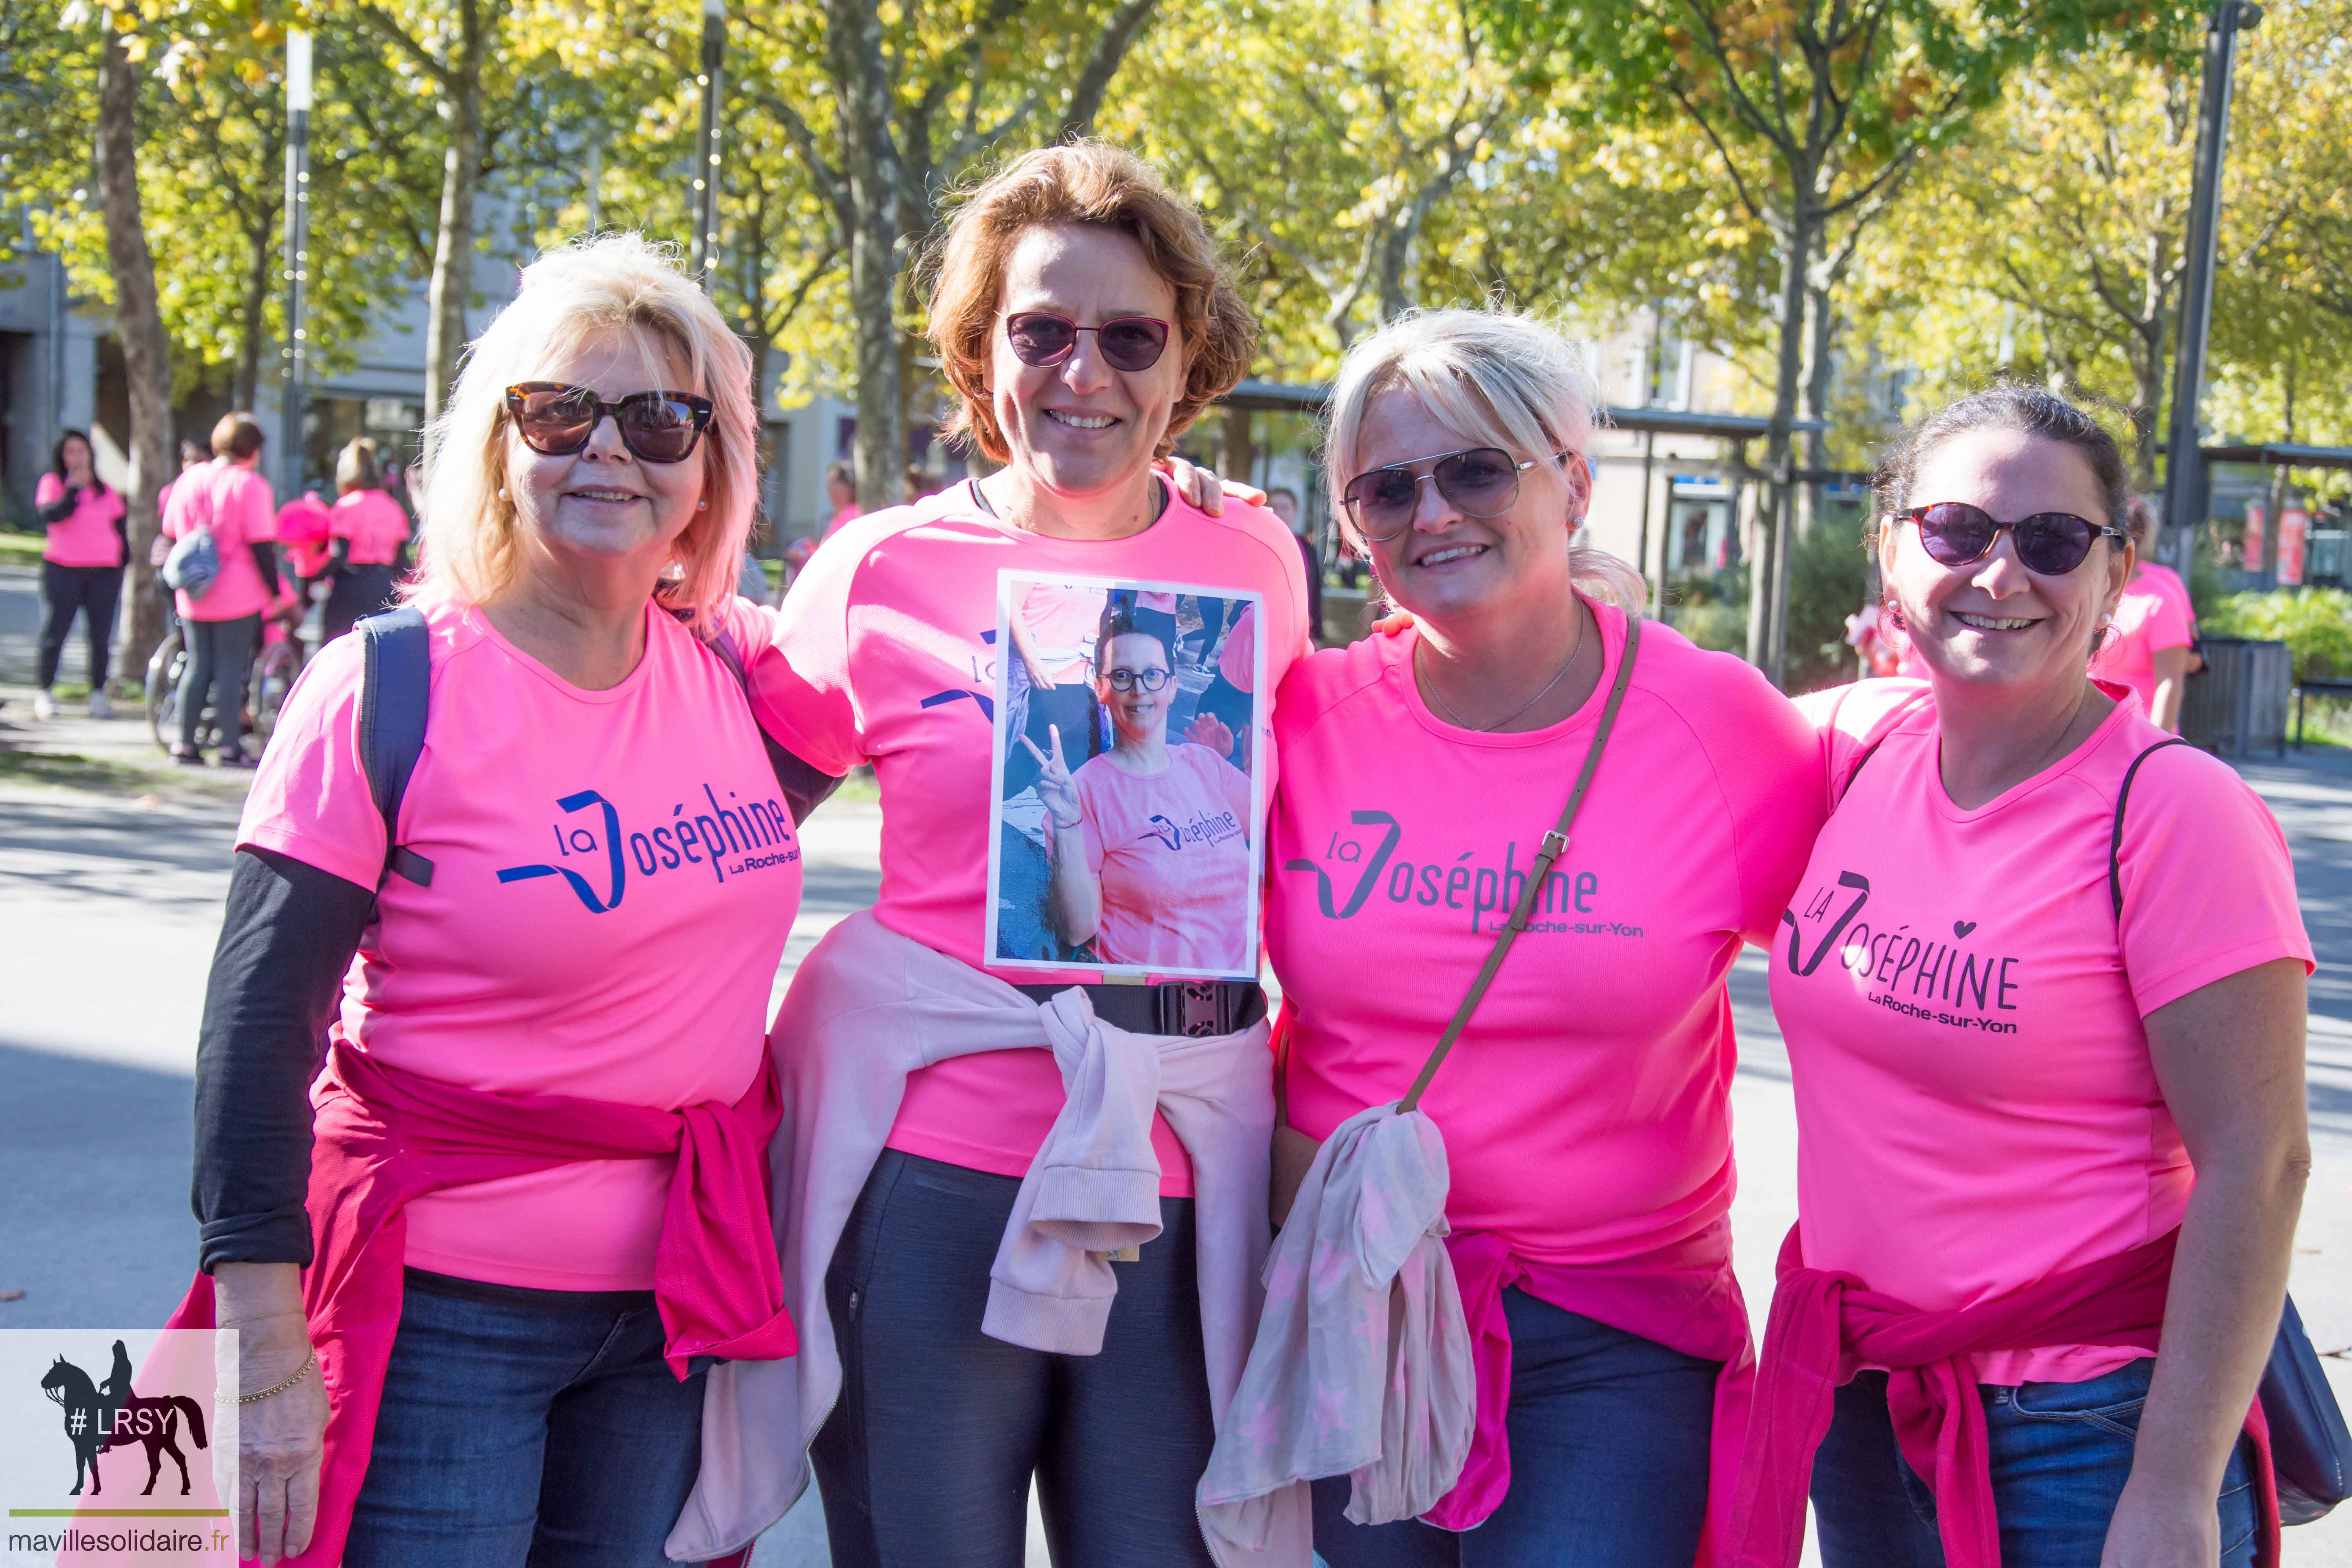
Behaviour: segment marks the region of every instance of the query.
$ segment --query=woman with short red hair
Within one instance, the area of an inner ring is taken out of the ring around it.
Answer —
[[[767,715],[788,750],[828,775],[873,765],[884,807],[880,903],[835,928],[803,963],[778,1022],[777,1049],[806,1131],[785,1238],[787,1283],[812,1294],[793,1375],[837,1564],[1019,1563],[1033,1477],[1056,1560],[1087,1564],[1205,1563],[1192,1499],[1248,1341],[1248,1287],[1263,1251],[1271,1089],[1253,933],[1240,933],[1238,975],[1212,983],[1106,986],[1095,947],[1057,942],[1067,968],[988,973],[997,659],[1025,656],[994,645],[1002,574],[1180,584],[1261,601],[1266,689],[1307,647],[1300,554],[1278,520],[1255,505],[1195,506],[1153,469],[1199,413],[1244,374],[1256,334],[1199,216],[1132,154],[1085,142],[1026,154],[973,193],[950,222],[937,259],[929,334],[959,400],[948,430],[1002,468],[985,478],[850,521],[819,548],[794,590],[780,642],[787,658]],[[1073,1269],[1117,1290],[1079,1330],[1008,1326],[997,1314],[1054,1318],[1070,1302],[1006,1304],[1016,1197],[1073,1090],[1045,1044],[1064,1026],[1092,1046],[1158,1039],[1171,1060],[1194,1044],[1231,1061],[1179,1105],[1170,1080],[1136,1100],[1131,1169],[1154,1238],[1112,1266],[1073,1253]],[[1058,717],[1056,689],[1077,684],[1087,726],[1096,705],[1064,658],[1024,662],[1033,742],[1074,771],[1089,758],[1087,737]],[[1082,822],[1054,813],[1046,853],[1065,860],[1089,853]],[[1199,1005],[1199,1042],[1168,1021],[1179,994]],[[1197,1110],[1207,1142],[1184,1130]]]

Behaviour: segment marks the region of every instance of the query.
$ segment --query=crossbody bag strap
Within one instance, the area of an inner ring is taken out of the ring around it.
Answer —
[[[1642,620],[1629,614],[1622,659],[1580,772],[1556,826],[1546,834],[1521,895],[1469,989],[1398,1109],[1401,1113],[1412,1111],[1483,999],[1517,938],[1533,912],[1547,877],[1568,847],[1570,829],[1592,780],[1620,710],[1635,662]]]

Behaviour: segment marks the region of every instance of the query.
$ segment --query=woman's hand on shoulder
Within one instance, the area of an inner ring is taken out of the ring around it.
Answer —
[[[1154,466],[1167,477],[1184,502],[1211,515],[1221,515],[1226,497],[1235,498],[1253,505],[1263,505],[1267,498],[1264,490],[1222,479],[1213,471],[1173,455],[1158,460]]]

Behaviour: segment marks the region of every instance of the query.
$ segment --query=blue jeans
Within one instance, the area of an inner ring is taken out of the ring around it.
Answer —
[[[662,1544],[689,1494],[698,1468],[704,1374],[677,1381],[662,1360],[664,1334],[651,1291],[571,1292],[517,1289],[409,1270],[368,1470],[356,1503],[344,1568],[666,1568]]]
[[[1513,1342],[1510,1400],[1506,1418],[1512,1480],[1507,1498],[1482,1526],[1458,1534],[1410,1520],[1380,1526],[1356,1526],[1343,1518],[1351,1483],[1344,1475],[1314,1483],[1316,1551],[1335,1568],[1687,1568],[1696,1553],[1707,1499],[1715,1386],[1721,1366],[1545,1303],[1514,1287],[1501,1297]]]
[[[2128,1475],[2154,1360],[2145,1357],[2112,1373],[2084,1382],[1982,1385],[2003,1568],[2098,1568],[2109,1521]],[[1887,1405],[1885,1373],[1864,1372],[1836,1393],[1832,1426],[1816,1457],[1811,1493],[1824,1568],[1945,1568],[1933,1493],[1900,1454]],[[2257,1521],[2249,1443],[2242,1438],[2227,1467],[2219,1502],[2223,1568],[2241,1568],[2252,1563]]]
[[[992,1264],[1020,1184],[1015,1180],[885,1149],[853,1212],[828,1270],[826,1296],[843,1361],[843,1394],[812,1449],[835,1568],[1022,1568],[1033,1474],[1054,1562],[1082,1568],[1208,1568],[1209,1559],[1193,1509],[1193,1492],[1214,1441],[1199,1313],[1192,1200],[1161,1198],[1163,1233],[1117,1270],[1118,1287],[1100,1353],[1089,1357],[1041,1352],[982,1334]]]

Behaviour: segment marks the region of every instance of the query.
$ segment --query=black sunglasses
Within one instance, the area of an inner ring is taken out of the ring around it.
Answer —
[[[1165,351],[1170,332],[1170,323],[1155,318],[1128,317],[1111,319],[1096,327],[1083,327],[1066,317],[1047,311],[1022,311],[1003,316],[1008,342],[1018,358],[1032,367],[1045,368],[1061,364],[1074,352],[1079,332],[1096,332],[1102,357],[1118,371],[1140,372],[1156,364]]]
[[[626,449],[644,461],[666,465],[680,462],[691,455],[713,416],[710,399],[679,392],[645,391],[607,402],[588,388],[547,382],[529,382],[508,386],[503,402],[525,444],[544,456],[566,456],[585,449],[601,420],[610,414]]]
[[[1475,447],[1438,456],[1428,474],[1415,475],[1410,463],[1370,469],[1348,481],[1340,498],[1360,531],[1370,541],[1383,542],[1409,530],[1419,506],[1420,486],[1433,481],[1440,494],[1465,517],[1482,519],[1501,515],[1517,500],[1521,472],[1535,466],[1535,460],[1517,461],[1500,447]],[[1554,455],[1556,461],[1570,455],[1564,452]]]
[[[2063,576],[2081,566],[2097,538],[2128,539],[2126,531],[2063,512],[2038,513],[2013,522],[2000,522],[1973,504],[1945,501],[1910,509],[1901,515],[1917,527],[1922,546],[1932,559],[1948,567],[1966,566],[1988,557],[2000,531],[2011,532],[2018,559],[2028,570],[2043,576]]]

